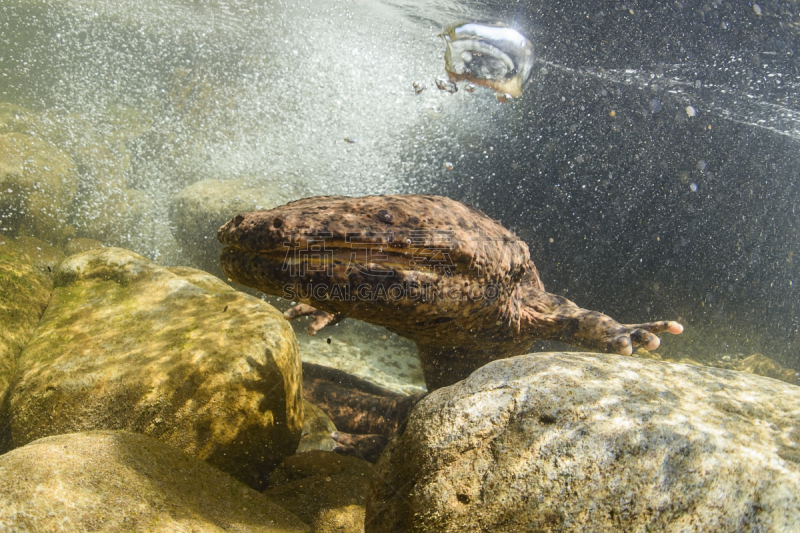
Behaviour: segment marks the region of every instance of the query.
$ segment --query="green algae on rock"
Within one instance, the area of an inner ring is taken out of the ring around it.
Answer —
[[[228,531],[242,533],[298,533],[308,531],[308,527],[297,517],[259,493],[207,464],[155,439],[129,432],[93,431],[46,437],[0,456],[0,529],[7,531],[116,531],[180,533],[196,533]]]
[[[496,361],[481,368],[464,381],[433,392],[416,405],[401,436],[387,447],[376,466],[377,474],[367,502],[367,531],[691,531],[800,531],[800,388],[779,381],[735,371],[617,356],[580,353],[540,353]]]
[[[45,436],[91,429],[124,429],[154,436],[194,456],[205,460],[253,486],[262,486],[268,471],[297,448],[302,428],[301,367],[294,333],[278,311],[260,300],[235,291],[211,275],[191,269],[167,269],[129,251],[117,248],[102,248],[69,257],[57,272],[53,295],[36,333],[19,358],[16,382],[10,401],[11,434],[15,447]]]
[[[7,238],[0,238],[0,323],[2,327],[0,331],[0,454],[10,445],[10,436],[8,430],[8,413],[7,396],[18,356],[30,338],[48,302],[52,288],[52,280],[35,266],[26,254],[20,254],[18,248],[13,245],[13,241]]]
[[[20,260],[30,264],[38,270],[52,279],[58,267],[66,257],[65,253],[57,246],[53,246],[39,239],[32,237],[21,236],[16,238],[0,238],[3,247],[0,251],[4,249],[8,254],[16,256]]]

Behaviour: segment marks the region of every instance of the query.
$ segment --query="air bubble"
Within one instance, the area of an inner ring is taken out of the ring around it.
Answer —
[[[456,84],[452,82],[445,77],[441,76],[441,77],[436,78],[435,82],[438,89],[440,90],[444,90],[452,94],[458,91]]]
[[[458,23],[446,27],[441,34],[446,44],[445,67],[452,81],[464,80],[491,88],[500,93],[507,93],[514,97],[521,96],[523,85],[530,75],[534,60],[533,45],[527,38],[515,30],[501,25],[488,25],[473,23]]]

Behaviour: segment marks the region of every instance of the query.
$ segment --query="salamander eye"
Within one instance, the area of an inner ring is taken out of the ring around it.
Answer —
[[[385,223],[389,223],[393,220],[393,216],[389,211],[385,210],[380,210],[375,216],[379,221]]]
[[[277,217],[273,220],[273,227],[276,228],[276,229],[281,227],[283,223],[283,221],[281,218]]]

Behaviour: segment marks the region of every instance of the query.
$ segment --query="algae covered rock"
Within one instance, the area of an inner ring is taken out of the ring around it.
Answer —
[[[414,408],[403,434],[388,447],[376,465],[377,475],[367,502],[366,531],[800,531],[800,388],[782,382],[734,371],[605,355],[574,353],[543,353],[493,361],[461,382],[431,393]]]
[[[78,176],[69,155],[50,144],[33,136],[20,133],[0,134],[0,227],[3,232],[36,237],[49,242],[60,241],[70,236],[65,230],[78,182]]]
[[[288,457],[270,476],[270,488],[264,492],[270,499],[296,514],[313,528],[316,533],[343,532],[364,532],[365,500],[368,488],[375,474],[373,465],[360,459],[340,455],[335,453],[317,450]]]
[[[16,382],[10,401],[11,434],[16,447],[45,436],[94,429],[124,429],[154,436],[194,456],[203,459],[255,487],[263,483],[268,471],[297,448],[302,428],[301,367],[294,333],[278,311],[260,300],[235,291],[211,275],[192,269],[167,269],[120,248],[103,248],[68,257],[57,271],[53,295],[35,335],[19,357]]]
[[[230,531],[242,533],[296,533],[308,531],[308,527],[295,516],[252,489],[210,466],[152,438],[127,432],[95,431],[54,436],[39,440],[0,456],[0,529],[7,531],[48,531],[77,532],[91,531],[172,532],[196,533]]]
[[[266,183],[245,179],[231,179],[227,180],[208,180],[197,182],[185,188],[173,197],[169,213],[172,233],[184,251],[197,267],[220,276],[219,256],[223,246],[216,240],[216,233],[220,227],[238,213],[272,208],[300,197],[293,192],[278,184]]]
[[[35,266],[28,256],[20,251],[11,239],[0,237],[0,325],[0,401],[0,453],[10,445],[8,431],[7,395],[18,356],[27,342],[29,341],[50,297],[52,282],[48,276]]]
[[[21,236],[16,238],[0,238],[3,247],[8,253],[33,266],[38,270],[52,279],[60,263],[65,259],[66,255],[59,247],[53,246],[39,239],[32,237]]]

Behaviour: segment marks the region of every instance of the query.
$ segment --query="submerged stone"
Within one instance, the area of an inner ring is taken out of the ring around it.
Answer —
[[[185,188],[173,197],[169,212],[171,232],[194,266],[219,276],[223,276],[219,266],[219,256],[223,246],[218,243],[215,237],[218,228],[239,212],[261,209],[269,209],[296,198],[293,193],[276,185],[256,183],[252,180],[241,179],[207,180],[195,183]]]
[[[230,531],[245,533],[291,533],[308,531],[307,526],[297,517],[259,493],[203,462],[152,438],[127,432],[93,431],[44,438],[0,456],[0,529],[7,531],[54,531],[67,532],[106,531],[191,532],[196,533]]]
[[[52,280],[38,268],[27,254],[21,252],[11,239],[0,237],[0,325],[0,402],[0,454],[11,446],[8,425],[8,413],[7,396],[18,356],[32,336],[35,328],[48,302],[52,288]]]
[[[41,139],[22,133],[0,134],[0,227],[2,231],[17,235],[27,235],[51,242],[59,242],[70,236],[64,232],[78,184],[78,176],[69,155]]]
[[[312,451],[287,458],[270,476],[270,488],[263,492],[269,498],[294,513],[313,527],[314,531],[320,533],[331,533],[336,532],[355,533],[364,532],[365,500],[369,486],[375,474],[373,465],[363,460],[324,451]]]
[[[260,300],[235,291],[211,275],[189,268],[167,269],[120,248],[102,248],[69,257],[58,270],[53,295],[36,333],[19,358],[16,382],[10,401],[11,434],[15,447],[45,436],[93,429],[124,429],[154,436],[194,456],[205,460],[253,486],[263,485],[267,472],[298,447],[303,421],[300,362],[294,333],[278,311]]]
[[[376,466],[377,475],[367,502],[367,531],[583,531],[797,531],[800,527],[800,388],[778,381],[734,371],[608,355],[576,353],[541,353],[495,361],[474,372],[468,379],[430,394],[413,409],[403,434],[387,448]]]

